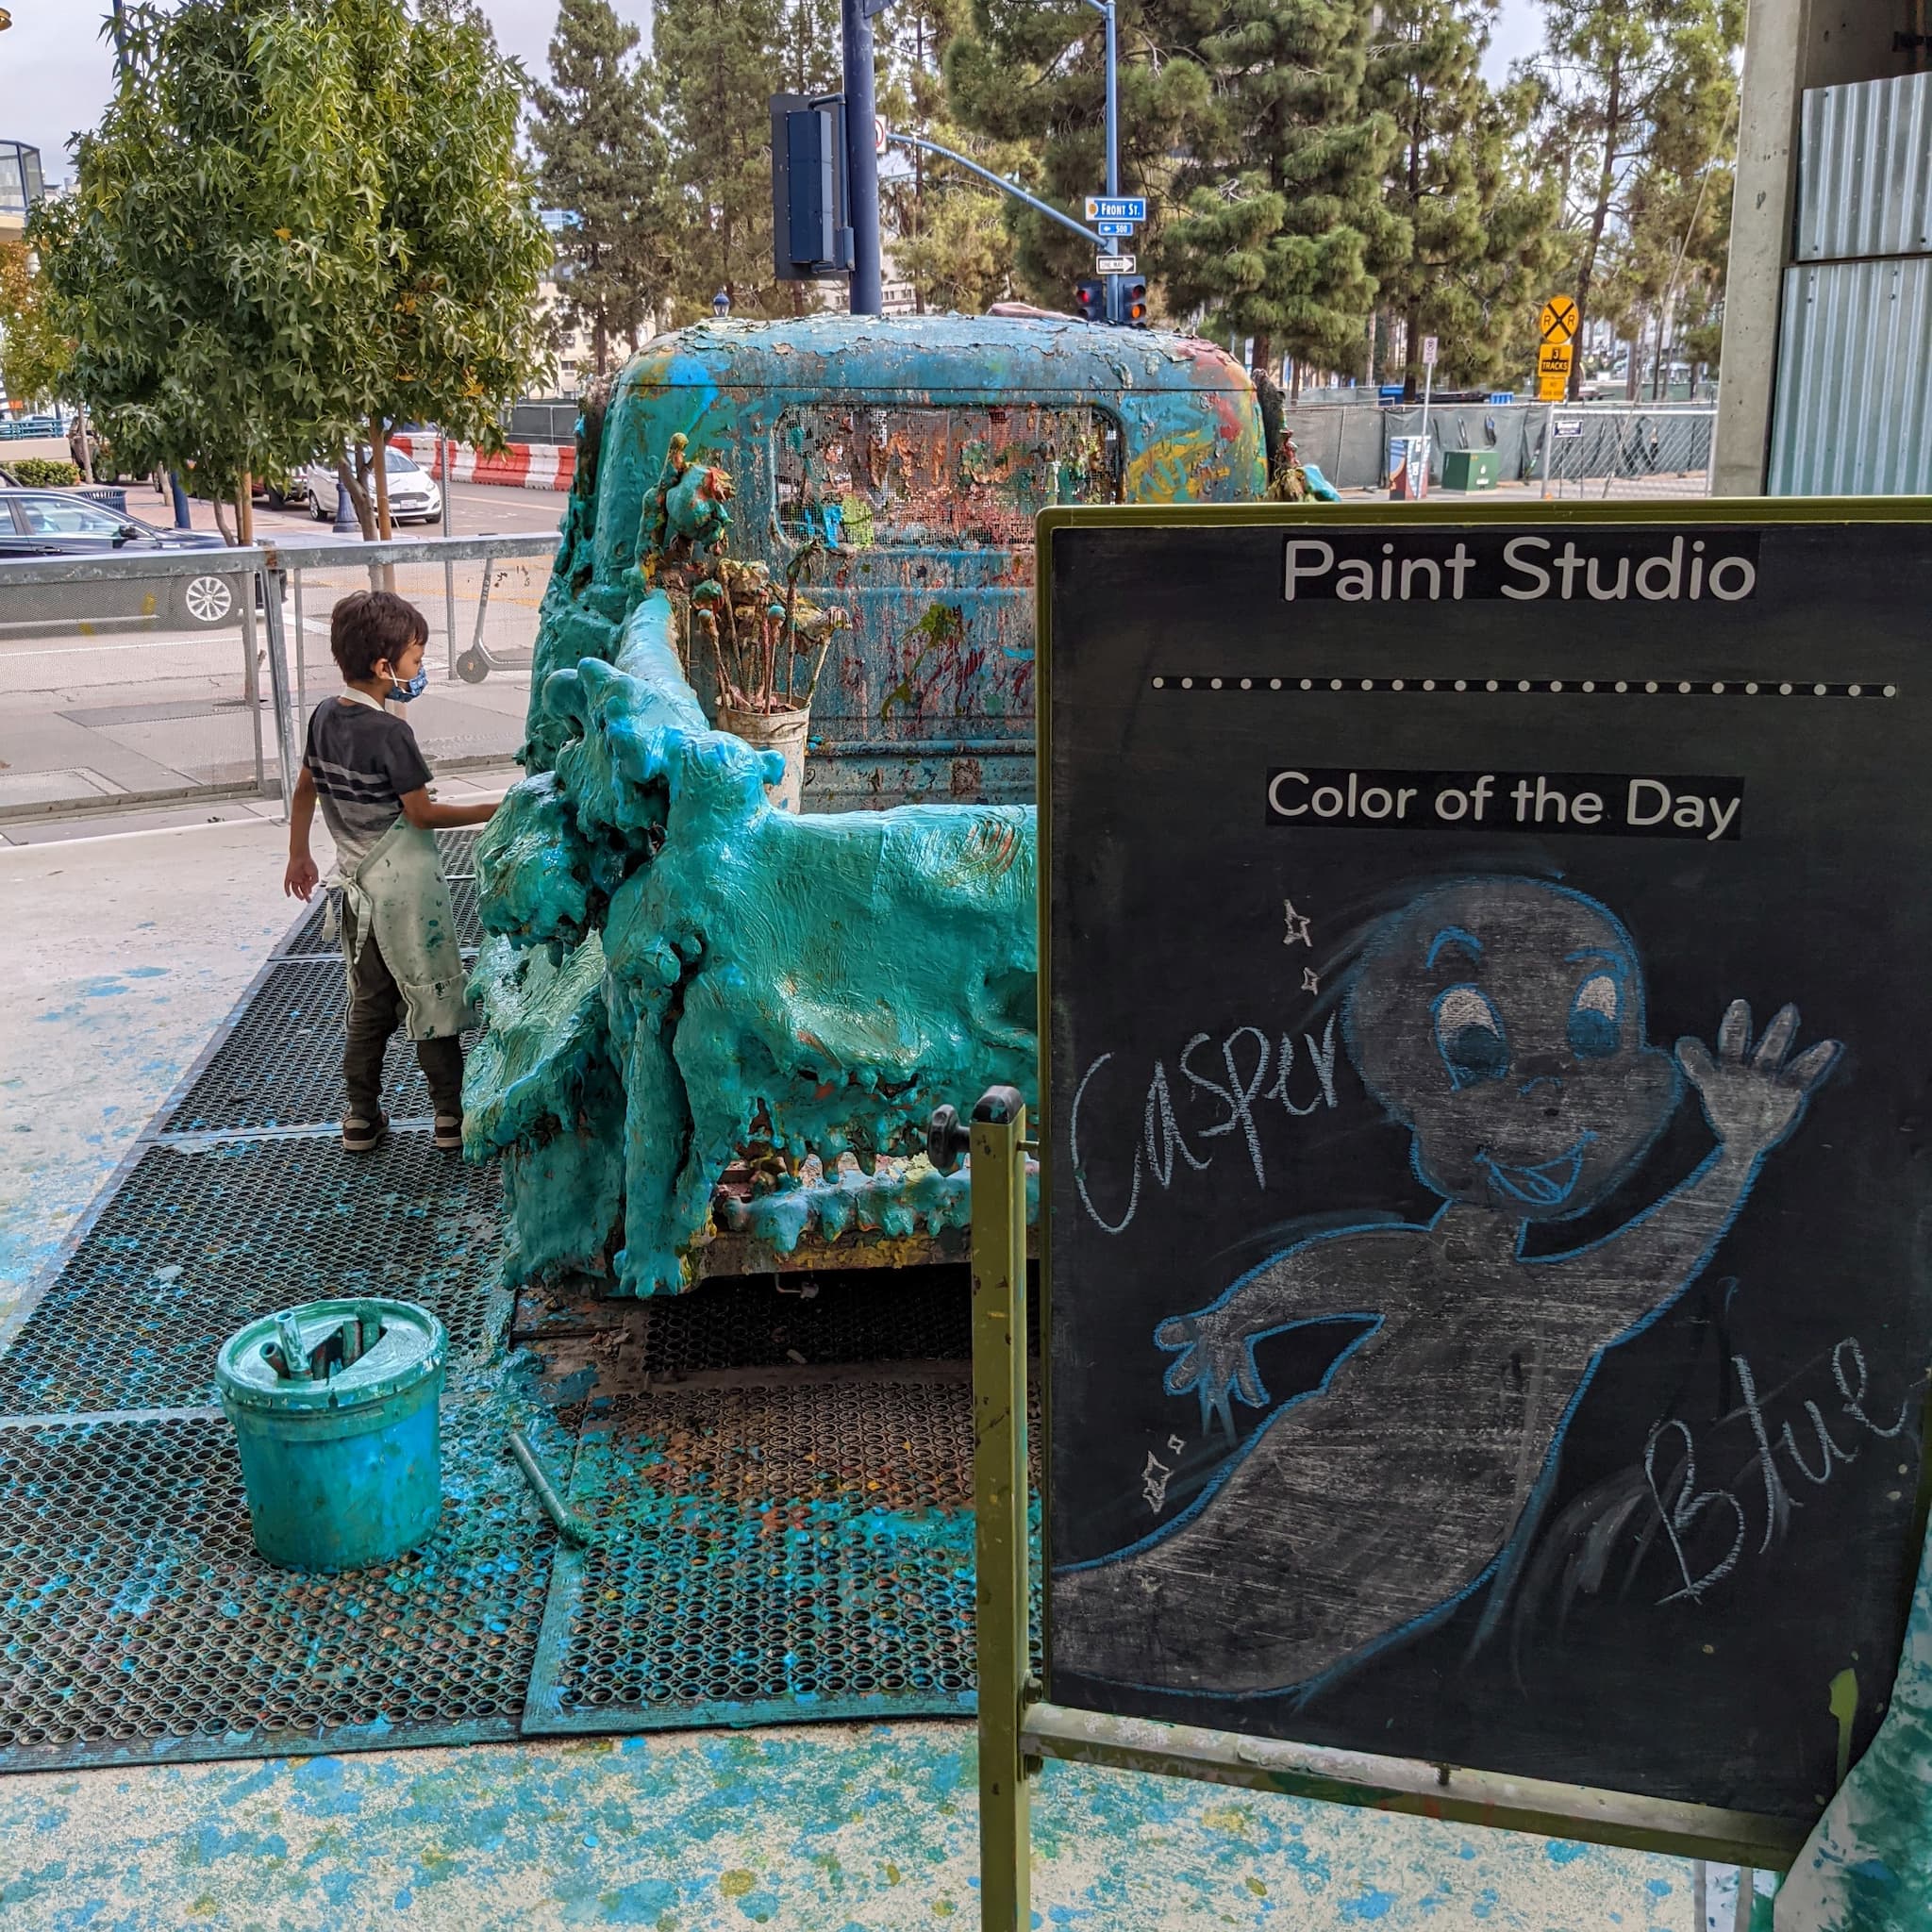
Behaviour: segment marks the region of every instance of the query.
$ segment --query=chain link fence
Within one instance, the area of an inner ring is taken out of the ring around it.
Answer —
[[[1659,406],[1547,408],[1532,451],[1544,495],[1552,499],[1624,500],[1708,495],[1716,412],[1707,408]]]
[[[409,720],[433,765],[451,772],[510,760],[523,739],[539,612],[558,539],[539,533],[484,538],[0,560],[0,823],[123,807],[280,795],[300,754],[308,710],[341,683],[329,652],[330,613],[341,595],[372,585],[391,588],[421,607],[429,624],[428,689],[411,707]]]

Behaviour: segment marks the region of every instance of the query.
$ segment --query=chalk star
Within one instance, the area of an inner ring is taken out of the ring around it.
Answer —
[[[1283,944],[1291,947],[1298,943],[1312,946],[1310,918],[1297,912],[1291,899],[1284,899],[1286,932]]]
[[[1305,991],[1313,994],[1318,994],[1321,989],[1319,977],[1313,967],[1304,969],[1302,985]]]
[[[1168,1465],[1162,1464],[1149,1450],[1146,1464],[1142,1474],[1141,1491],[1151,1509],[1158,1514],[1163,1508],[1168,1483],[1174,1472]]]

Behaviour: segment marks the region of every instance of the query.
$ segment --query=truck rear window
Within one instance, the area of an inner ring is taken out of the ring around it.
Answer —
[[[1120,439],[1116,424],[1097,408],[1026,405],[945,407],[905,405],[874,407],[823,404],[793,408],[781,416],[775,430],[775,513],[785,535],[849,548],[993,546],[1008,550],[1031,547],[1035,512],[1052,506],[1115,501],[1119,495]]]

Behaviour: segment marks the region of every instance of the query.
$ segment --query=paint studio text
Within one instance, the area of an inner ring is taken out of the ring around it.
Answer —
[[[1453,602],[1478,600],[1736,604],[1755,596],[1758,579],[1758,541],[1756,533],[1714,530],[1668,536],[1645,531],[1587,530],[1561,536],[1416,532],[1391,539],[1371,531],[1349,537],[1291,536],[1286,541],[1283,596],[1289,603],[1325,600],[1359,603]]]

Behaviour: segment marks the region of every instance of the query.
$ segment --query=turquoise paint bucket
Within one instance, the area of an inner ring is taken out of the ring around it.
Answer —
[[[304,1571],[337,1572],[384,1563],[408,1552],[433,1531],[441,1510],[439,1409],[447,1347],[446,1329],[433,1312],[413,1304],[373,1297],[317,1301],[254,1321],[229,1338],[219,1352],[216,1374],[222,1407],[235,1428],[257,1550],[273,1564]]]

